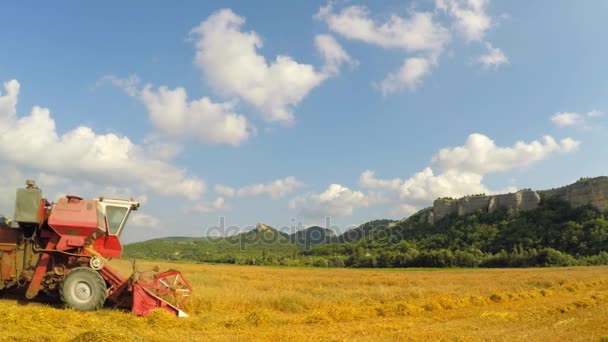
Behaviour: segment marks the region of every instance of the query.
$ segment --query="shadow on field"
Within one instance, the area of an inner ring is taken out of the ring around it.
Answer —
[[[47,294],[42,292],[35,297],[36,298],[30,300],[25,297],[25,292],[21,289],[12,289],[0,291],[0,299],[7,301],[13,301],[22,306],[26,306],[34,303],[39,304],[43,304],[53,308],[59,309],[63,308],[63,304],[59,298],[58,294]]]
[[[49,294],[42,292],[38,294],[35,298],[30,300],[26,298],[23,289],[11,289],[9,290],[4,290],[0,291],[0,300],[16,303],[21,306],[26,306],[33,304],[44,305],[51,308],[60,310],[66,308],[59,297],[59,293],[53,293]],[[130,313],[130,310],[125,308],[122,304],[113,304],[108,301],[107,300],[103,308],[126,313]]]
[[[63,304],[59,298],[59,294],[47,294],[42,292],[37,295],[34,299],[29,299],[25,298],[25,291],[22,289],[12,289],[0,291],[0,299],[7,301],[11,301],[15,302],[20,305],[25,306],[35,303],[36,304],[43,304],[55,309],[59,309],[63,308]]]

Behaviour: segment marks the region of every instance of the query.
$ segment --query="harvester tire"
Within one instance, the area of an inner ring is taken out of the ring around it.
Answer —
[[[66,307],[75,309],[81,311],[91,311],[96,310],[102,307],[106,299],[106,284],[104,280],[98,272],[92,269],[85,267],[79,267],[71,270],[66,276],[60,287],[60,298]]]

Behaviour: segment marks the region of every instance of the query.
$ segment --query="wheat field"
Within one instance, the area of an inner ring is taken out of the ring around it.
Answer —
[[[190,314],[190,318],[175,318],[159,310],[146,318],[108,308],[95,312],[79,312],[63,309],[54,305],[9,298],[0,300],[0,341],[252,341],[259,340],[292,341],[521,341],[608,341],[608,267],[590,267],[531,269],[379,270],[290,268],[174,263],[140,261],[139,268],[158,266],[162,269],[174,268],[182,271],[194,287],[195,294],[183,309]],[[113,262],[127,273],[130,267],[126,259]]]

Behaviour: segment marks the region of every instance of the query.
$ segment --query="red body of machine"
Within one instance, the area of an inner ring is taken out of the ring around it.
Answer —
[[[122,246],[119,238],[130,213],[139,208],[139,203],[132,200],[109,199],[101,198],[89,200],[74,196],[67,196],[52,204],[42,197],[42,193],[33,181],[27,181],[27,188],[17,190],[13,223],[0,222],[0,289],[24,289],[26,298],[33,299],[42,291],[51,294],[58,294],[65,306],[84,311],[99,309],[108,301],[119,307],[127,308],[139,315],[146,315],[156,309],[163,309],[179,317],[188,316],[180,308],[185,300],[191,295],[192,288],[180,272],[173,270],[162,272],[136,272],[134,267],[131,277],[126,278],[109,264],[109,259],[122,256]]]

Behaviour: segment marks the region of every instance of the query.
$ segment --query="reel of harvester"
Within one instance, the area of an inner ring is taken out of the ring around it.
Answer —
[[[169,270],[161,273],[157,273],[158,268],[156,266],[154,271],[141,272],[137,272],[133,263],[134,272],[133,270],[132,286],[133,296],[132,312],[144,316],[150,313],[153,309],[161,308],[179,317],[189,317],[186,313],[181,310],[185,301],[192,295],[192,287],[180,272],[176,270]]]
[[[155,285],[157,288],[157,296],[178,307],[182,307],[185,301],[192,293],[192,289],[190,285],[180,272],[175,270],[170,270],[159,274],[156,278]]]

